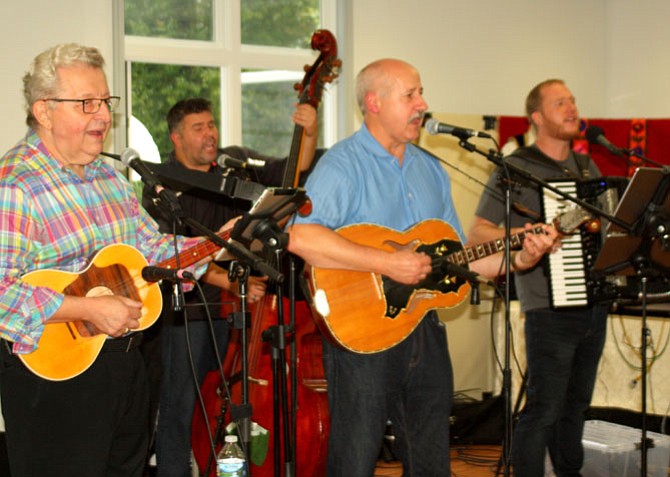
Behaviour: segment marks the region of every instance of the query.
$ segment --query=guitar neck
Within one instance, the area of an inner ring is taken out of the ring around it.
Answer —
[[[222,248],[222,247],[209,240],[203,240],[197,244],[183,251],[178,255],[159,263],[157,266],[163,268],[174,269],[187,267],[213,254]],[[221,239],[228,241],[230,237],[230,229],[216,234]]]
[[[471,262],[505,250],[506,244],[506,238],[503,237],[468,247],[462,248],[464,249],[451,253],[445,259],[451,263],[461,265],[465,265]],[[530,230],[524,230],[510,236],[510,243],[511,249],[516,249],[521,248],[527,233],[538,234],[544,233],[541,225],[537,226]]]

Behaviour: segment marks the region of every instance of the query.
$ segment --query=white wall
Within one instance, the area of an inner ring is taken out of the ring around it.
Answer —
[[[111,70],[113,54],[112,29],[112,0],[87,1],[83,0],[48,0],[12,1],[0,1],[0,16],[3,20],[3,26],[0,30],[0,89],[2,93],[2,114],[0,118],[0,155],[15,144],[26,132],[24,105],[22,90],[22,77],[34,57],[44,50],[58,43],[77,42],[99,48],[107,61],[108,80],[111,88]]]
[[[604,0],[551,2],[542,0],[413,1],[408,3],[396,0],[366,0],[354,2],[354,64],[350,66],[357,71],[368,62],[381,56],[392,56],[405,59],[415,64],[422,74],[426,97],[432,110],[478,114],[521,114],[523,97],[534,84],[549,77],[562,77],[574,88],[583,108],[590,111],[600,111],[603,105],[605,66],[604,43],[605,39]]]
[[[670,56],[667,51],[670,46],[670,29],[667,25],[670,15],[670,2],[663,0],[641,0],[633,2],[629,0],[609,0],[607,9],[606,32],[606,47],[603,56],[606,60],[606,91],[604,116],[613,118],[648,117],[670,117]]]

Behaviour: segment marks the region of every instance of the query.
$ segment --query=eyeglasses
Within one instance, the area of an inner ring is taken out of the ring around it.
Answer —
[[[85,114],[94,114],[99,111],[103,103],[107,106],[108,110],[112,112],[119,106],[120,100],[120,96],[112,96],[105,98],[69,99],[53,98],[44,99],[44,101],[65,102],[78,102],[82,104],[82,109]]]

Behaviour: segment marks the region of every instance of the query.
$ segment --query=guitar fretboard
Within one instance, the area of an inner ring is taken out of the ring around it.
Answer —
[[[222,248],[220,246],[209,240],[204,240],[189,248],[183,251],[177,256],[171,258],[159,263],[157,266],[162,268],[173,269],[187,267],[213,254]],[[225,241],[228,241],[230,237],[230,230],[215,234]]]
[[[464,266],[471,262],[505,250],[506,242],[505,238],[501,237],[487,242],[485,242],[454,252],[446,257],[447,261],[460,266]],[[512,249],[517,249],[521,248],[527,233],[540,234],[544,233],[542,226],[537,226],[529,231],[525,230],[517,233],[510,236],[510,244]]]

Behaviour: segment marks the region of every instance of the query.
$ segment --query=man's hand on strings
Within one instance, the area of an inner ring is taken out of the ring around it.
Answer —
[[[516,253],[512,262],[513,270],[518,271],[525,270],[531,268],[537,264],[545,253],[550,253],[556,251],[560,246],[560,239],[557,230],[552,226],[545,224],[535,224],[525,223],[525,230],[528,232],[525,237],[522,250]],[[541,227],[544,233],[538,234],[532,232],[532,230],[539,226]]]

